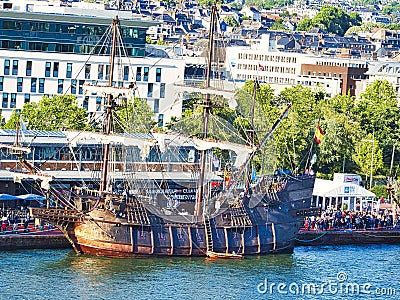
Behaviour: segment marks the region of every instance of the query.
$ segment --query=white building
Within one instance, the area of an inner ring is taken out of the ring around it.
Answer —
[[[392,85],[397,95],[398,100],[400,100],[400,62],[375,62],[377,61],[369,63],[369,68],[367,72],[368,78],[364,83],[363,90],[370,84],[377,80],[385,80],[389,81]]]
[[[104,96],[91,93],[85,95],[82,86],[86,83],[107,84],[110,64],[108,55],[88,55],[99,48],[97,44],[117,13],[119,17],[126,49],[127,57],[122,57],[118,60],[120,73],[115,73],[115,85],[137,85],[135,96],[145,99],[154,111],[154,118],[162,126],[173,117],[181,114],[181,102],[175,100],[173,82],[183,79],[185,64],[184,60],[158,57],[145,57],[145,46],[146,30],[151,26],[155,26],[155,22],[132,19],[131,13],[100,10],[69,9],[65,7],[59,7],[54,3],[53,11],[62,10],[63,14],[47,13],[34,13],[9,9],[0,10],[0,95],[2,115],[8,119],[13,109],[21,109],[24,103],[32,101],[37,102],[45,95],[68,94],[76,94],[79,105],[87,109],[91,115],[101,114],[104,109]],[[26,8],[35,9],[29,6],[23,6]]]
[[[259,82],[268,84],[278,93],[287,87],[291,87],[300,84],[315,89],[324,89],[327,94],[331,96],[341,93],[341,81],[336,78],[329,78],[306,76],[301,75],[301,68],[302,64],[315,64],[320,57],[310,55],[302,53],[290,52],[282,52],[270,50],[272,44],[267,35],[258,43],[254,43],[251,47],[228,47],[226,50],[226,62],[225,67],[229,79],[238,82],[244,82],[248,80],[258,80]]]

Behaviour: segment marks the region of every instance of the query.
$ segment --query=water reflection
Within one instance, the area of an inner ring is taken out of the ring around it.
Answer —
[[[297,259],[292,255],[247,256],[244,260],[220,259],[209,259],[202,257],[190,258],[192,257],[166,257],[144,258],[111,258],[86,255],[77,255],[72,251],[63,258],[57,261],[51,262],[44,266],[46,268],[62,270],[67,270],[94,277],[103,276],[107,276],[111,277],[115,276],[138,275],[148,275],[153,272],[163,272],[167,270],[174,269],[184,272],[203,272],[210,269],[214,270],[219,270],[230,269],[234,271],[268,270],[273,271],[289,271],[297,266]]]

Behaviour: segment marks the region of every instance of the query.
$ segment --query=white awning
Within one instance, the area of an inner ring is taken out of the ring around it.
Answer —
[[[376,197],[376,195],[368,190],[359,185],[351,183],[336,182],[328,180],[318,179],[318,177],[315,181],[313,192],[313,196],[324,197],[359,197],[363,198],[372,197]]]

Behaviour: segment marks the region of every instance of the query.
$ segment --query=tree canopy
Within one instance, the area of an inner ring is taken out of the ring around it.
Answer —
[[[319,12],[313,19],[313,23],[328,32],[337,34],[343,36],[350,27],[359,25],[361,24],[361,20],[358,14],[354,12],[351,16],[345,12],[340,8],[336,6],[327,5],[323,5]]]
[[[116,132],[146,133],[149,133],[152,128],[154,127],[155,123],[153,119],[154,114],[152,110],[145,100],[142,100],[138,98],[134,98],[132,101],[128,101],[125,106],[117,111],[117,114],[119,121],[116,126],[113,130]]]
[[[361,18],[358,13],[354,12],[348,14],[340,8],[336,6],[327,5],[323,5],[320,10],[317,14],[313,19],[306,18],[299,22],[297,29],[299,31],[305,31],[309,30],[314,27],[318,27],[330,33],[334,33],[342,36],[346,33],[349,28],[353,26],[357,26],[361,25]]]
[[[80,130],[89,129],[90,125],[88,124],[87,111],[83,108],[78,107],[75,95],[56,95],[56,96],[50,97],[45,96],[37,103],[33,102],[25,104],[21,112],[23,120],[27,123],[27,128],[30,129],[50,131],[56,131],[64,128],[69,129]]]

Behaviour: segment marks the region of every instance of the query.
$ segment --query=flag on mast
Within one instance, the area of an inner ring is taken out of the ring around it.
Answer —
[[[315,132],[314,139],[319,145],[321,143],[322,139],[325,134],[321,128],[318,124]]]
[[[256,170],[252,164],[252,169],[251,178],[252,182],[257,183],[258,183],[258,179],[257,175]]]

